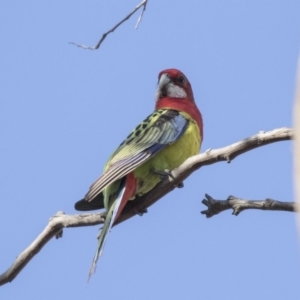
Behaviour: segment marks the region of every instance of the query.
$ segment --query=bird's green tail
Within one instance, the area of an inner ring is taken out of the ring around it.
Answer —
[[[90,269],[88,279],[89,280],[92,275],[95,271],[96,269],[96,265],[99,258],[102,254],[106,239],[109,232],[114,222],[124,194],[125,188],[125,181],[121,184],[121,189],[118,195],[116,200],[113,203],[109,209],[107,214],[106,217],[104,225],[98,237],[98,243],[97,250],[94,257],[91,268]]]

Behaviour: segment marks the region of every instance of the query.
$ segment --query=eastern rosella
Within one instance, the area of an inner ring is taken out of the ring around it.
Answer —
[[[104,169],[104,173],[95,181],[84,198],[75,204],[76,210],[91,210],[105,207],[107,213],[104,225],[98,239],[98,247],[90,271],[90,275],[94,272],[97,261],[102,252],[107,235],[115,221],[119,216],[128,200],[134,200],[136,194],[141,196],[155,187],[161,180],[161,175],[168,170],[173,170],[181,164],[188,158],[199,152],[203,136],[203,126],[201,114],[195,103],[191,86],[187,78],[181,71],[174,69],[168,69],[159,73],[158,85],[155,97],[156,101],[154,112],[135,128],[110,157]]]

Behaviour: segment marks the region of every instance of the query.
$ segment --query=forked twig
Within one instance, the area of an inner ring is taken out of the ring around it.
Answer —
[[[146,9],[146,7],[148,0],[143,0],[142,2],[135,7],[133,11],[129,13],[126,17],[119,22],[112,28],[103,34],[101,38],[98,42],[94,47],[84,45],[75,43],[74,42],[70,42],[68,43],[84,49],[93,50],[97,50],[100,46],[107,36],[107,35],[111,33],[116,29],[123,23],[127,20],[138,10],[142,7],[143,7],[143,9],[140,15],[136,24],[135,29],[137,29],[142,19],[144,12]]]
[[[284,202],[268,198],[264,200],[248,200],[233,196],[229,196],[226,200],[217,200],[207,194],[205,194],[206,199],[202,199],[202,203],[207,206],[206,210],[201,211],[201,213],[206,215],[207,218],[209,218],[220,213],[221,212],[229,209],[233,210],[232,214],[237,216],[241,212],[247,209],[253,209],[277,211],[284,211],[295,212],[297,208],[296,202]]]

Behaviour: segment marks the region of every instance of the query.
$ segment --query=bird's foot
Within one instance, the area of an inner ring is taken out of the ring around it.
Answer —
[[[166,169],[167,170],[161,171],[153,171],[153,173],[158,175],[160,176],[162,181],[169,177],[171,177],[174,181],[175,179],[176,178],[172,175],[171,171],[170,171]],[[178,188],[183,188],[184,186],[183,182],[181,182],[175,185]]]
[[[145,209],[137,210],[136,209],[136,213],[140,216],[144,216],[142,215],[148,212],[147,208],[143,208]]]
[[[183,188],[184,187],[184,183],[182,182],[179,183],[175,186],[178,188]]]
[[[55,236],[56,239],[62,238],[63,236],[63,231],[61,228],[60,232],[59,230]]]

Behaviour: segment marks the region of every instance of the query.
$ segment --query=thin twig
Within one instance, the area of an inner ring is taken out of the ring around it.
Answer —
[[[222,212],[229,209],[233,210],[232,214],[237,216],[241,212],[247,209],[253,209],[277,211],[283,211],[296,212],[296,202],[283,202],[268,198],[264,200],[247,200],[233,196],[229,196],[226,200],[217,200],[213,198],[209,195],[205,194],[206,199],[202,199],[202,203],[207,206],[206,210],[201,211],[201,213],[206,215],[207,219]]]
[[[129,201],[122,212],[116,223],[116,225],[138,214],[140,215],[145,212],[147,212],[147,208],[168,193],[200,167],[223,161],[229,162],[237,156],[256,148],[279,141],[292,140],[294,133],[293,129],[287,128],[280,128],[267,132],[261,132],[255,135],[223,148],[213,150],[211,149],[201,154],[192,157],[188,159],[180,166],[176,169],[172,171],[172,176],[159,184],[151,191],[141,197],[137,197],[136,201]],[[104,219],[105,213],[99,213],[75,215],[66,215],[61,212],[51,218],[48,224],[41,234],[19,255],[11,267],[0,276],[0,285],[11,282],[34,256],[41,250],[50,239],[56,236],[60,237],[63,228],[70,227],[74,227],[89,226],[103,223]]]
[[[139,24],[146,9],[146,7],[148,0],[143,0],[142,2],[135,7],[133,11],[129,13],[126,17],[119,22],[112,28],[103,34],[101,38],[98,42],[94,47],[84,45],[75,43],[74,42],[70,42],[68,43],[84,49],[93,50],[97,50],[100,46],[107,36],[107,35],[111,33],[116,29],[123,23],[127,20],[138,10],[142,7],[143,7],[142,13],[141,14],[138,19],[137,23],[135,27],[137,29]]]
[[[136,24],[135,29],[138,29],[138,27],[141,21],[143,16],[146,9],[147,3],[148,0],[146,0],[143,6],[143,9],[138,19]]]

